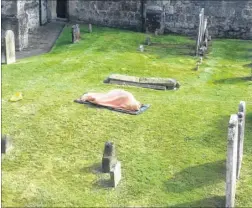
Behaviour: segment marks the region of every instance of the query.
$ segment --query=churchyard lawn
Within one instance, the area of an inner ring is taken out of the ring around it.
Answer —
[[[2,206],[7,207],[31,207],[38,206],[53,207],[162,206],[225,206],[225,166],[228,122],[231,114],[238,112],[238,105],[241,100],[246,101],[247,111],[243,164],[241,171],[241,177],[237,184],[236,206],[252,207],[252,94],[252,83],[249,79],[252,53],[252,41],[224,39],[213,39],[209,52],[196,72],[195,68],[197,60],[194,55],[195,40],[185,37],[173,35],[151,36],[152,45],[145,47],[144,53],[137,50],[145,39],[145,34],[124,30],[103,28],[93,26],[93,33],[88,33],[88,25],[81,25],[81,42],[71,44],[71,27],[66,27],[50,53],[19,60],[14,64],[2,65],[2,133],[13,137],[13,149],[2,157]],[[105,92],[117,88],[123,89],[132,93],[140,102],[152,105],[147,111],[140,115],[135,116],[77,104],[72,101],[86,92]],[[182,86],[176,91],[160,91],[129,86],[119,86],[102,83],[104,79],[112,73],[149,77],[176,78]],[[104,145],[107,140],[115,142],[117,156],[122,166],[122,179],[116,189],[105,187],[107,178],[96,171],[101,162]],[[23,92],[23,100],[10,103],[9,98],[16,92]]]

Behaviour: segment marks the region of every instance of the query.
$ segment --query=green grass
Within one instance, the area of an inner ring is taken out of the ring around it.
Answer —
[[[79,43],[71,44],[70,27],[66,27],[50,53],[21,60],[14,64],[2,66],[2,133],[10,135],[14,141],[14,148],[2,158],[2,205],[17,207],[30,206],[66,207],[147,206],[224,206],[225,197],[225,166],[227,135],[227,127],[230,115],[236,113],[241,100],[246,101],[247,109],[244,156],[240,179],[237,185],[236,206],[252,206],[251,196],[252,192],[252,82],[246,78],[250,75],[251,52],[252,42],[237,40],[213,40],[209,53],[198,71],[194,70],[197,59],[192,55],[195,41],[185,37],[171,35],[152,37],[153,46],[146,46],[143,54],[136,49],[146,39],[144,34],[123,30],[94,27],[92,34],[87,33],[87,26],[81,26],[82,39]],[[141,115],[135,116],[85,106],[72,102],[86,91],[106,92],[116,88],[128,90],[142,103],[151,104],[151,108]],[[119,86],[103,84],[103,80],[111,73],[118,73],[138,76],[175,78],[182,84],[178,91],[158,91],[130,86]],[[116,189],[109,189],[104,187],[108,179],[107,175],[96,173],[96,169],[101,162],[104,143],[108,140],[115,142],[118,158],[122,163],[122,180]],[[17,91],[22,92],[24,99],[13,104],[7,100]]]

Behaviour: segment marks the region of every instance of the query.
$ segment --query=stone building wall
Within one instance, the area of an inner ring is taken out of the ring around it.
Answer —
[[[197,27],[199,22],[199,18],[198,16],[201,8],[205,8],[205,14],[208,18],[209,30],[210,35],[214,37],[222,37],[237,38],[252,39],[252,0],[171,0],[169,1],[164,1],[165,21],[165,28],[166,32],[172,32],[185,34],[196,35],[197,31]]]
[[[69,19],[73,21],[80,21],[88,23],[89,22],[94,24],[103,25],[111,27],[115,27],[135,29],[140,30],[141,28],[141,0],[128,0],[96,1],[70,0],[68,9],[69,15]]]
[[[29,31],[31,31],[39,27],[39,0],[27,0],[23,1],[23,0],[19,1],[15,0],[2,0],[1,5],[1,10],[2,14],[1,17],[2,21],[1,30],[2,37],[4,37],[5,30],[9,30],[9,29],[13,31],[15,35],[15,44],[16,50],[22,50],[22,49],[27,47],[28,45],[28,37]]]
[[[143,13],[141,6],[141,0],[125,0],[93,1],[73,0],[69,0],[69,20],[76,21],[89,22],[106,26],[136,29],[140,31],[143,26],[142,18],[146,18],[146,12],[149,6],[157,6],[162,8],[164,17],[164,29],[165,33],[174,33],[190,35],[196,36],[199,19],[199,13],[201,8],[205,8],[205,15],[209,17],[209,32],[212,37],[220,37],[237,38],[252,39],[252,0],[144,0]]]

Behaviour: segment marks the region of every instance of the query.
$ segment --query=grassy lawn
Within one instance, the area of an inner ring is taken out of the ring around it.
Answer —
[[[144,34],[123,30],[93,27],[93,34],[87,33],[88,29],[85,25],[81,27],[82,39],[78,44],[71,44],[70,26],[66,28],[50,53],[39,56],[23,59],[14,64],[2,66],[2,133],[13,137],[14,148],[2,158],[2,205],[15,207],[30,206],[66,207],[123,206],[224,206],[225,197],[225,165],[228,122],[231,114],[236,113],[241,100],[246,101],[247,109],[244,156],[240,179],[237,185],[236,206],[252,206],[252,95],[252,81],[248,80],[251,71],[246,65],[251,64],[252,50],[252,41],[230,40],[213,40],[209,53],[198,71],[194,70],[197,60],[192,54],[195,41],[185,37],[171,35],[152,37],[153,45],[147,46],[143,54],[136,49],[146,39]],[[94,108],[72,102],[86,91],[106,92],[116,88],[124,89],[132,93],[141,102],[152,106],[141,115],[135,116]],[[176,78],[182,84],[178,91],[159,91],[129,86],[120,86],[103,84],[103,80],[111,73],[116,73],[139,76]],[[101,162],[104,143],[108,140],[115,142],[118,158],[122,163],[122,180],[116,189],[105,188],[103,185],[109,177],[95,171]],[[23,100],[13,103],[8,101],[13,94],[19,91],[23,93]]]

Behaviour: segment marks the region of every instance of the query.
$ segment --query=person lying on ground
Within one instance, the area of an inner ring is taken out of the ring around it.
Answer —
[[[111,107],[116,109],[120,109],[132,111],[136,111],[140,110],[141,106],[142,106],[140,102],[135,99],[133,95],[129,92],[125,91],[126,90],[114,89],[116,90],[112,90],[107,93],[87,93],[81,96],[82,97],[76,101],[88,101],[91,103],[92,103],[104,106]]]

